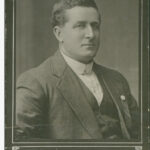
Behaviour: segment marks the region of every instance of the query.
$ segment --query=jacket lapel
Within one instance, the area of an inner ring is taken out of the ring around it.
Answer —
[[[84,93],[83,89],[82,89],[78,78],[68,65],[65,62],[65,61],[61,55],[58,51],[54,58],[53,64],[57,62],[57,64],[53,65],[54,67],[54,74],[58,76],[59,76],[60,80],[58,86],[58,88],[61,93],[64,97],[64,98],[75,113],[77,117],[82,125],[87,131],[88,134],[94,139],[101,139],[102,137],[102,136],[98,123],[91,107],[87,101],[86,97],[84,94]]]
[[[106,89],[110,95],[117,109],[120,121],[122,131],[123,135],[125,138],[130,139],[130,135],[129,134],[122,114],[123,114],[128,110],[125,110],[125,108],[123,104],[121,102],[120,97],[121,93],[120,92],[118,87],[117,89],[117,85],[116,87],[114,83],[109,77],[108,79],[106,74],[106,77],[103,73],[103,70],[98,69],[96,68],[96,63],[94,67],[95,74],[96,73],[98,78],[102,78],[98,80],[102,80],[106,88]]]

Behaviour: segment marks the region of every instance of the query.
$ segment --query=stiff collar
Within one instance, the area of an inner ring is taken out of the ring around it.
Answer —
[[[74,59],[73,59],[70,57],[66,55],[60,50],[60,51],[66,62],[76,74],[80,75],[91,74],[92,72],[93,64],[93,60],[91,63],[87,64],[82,63]]]

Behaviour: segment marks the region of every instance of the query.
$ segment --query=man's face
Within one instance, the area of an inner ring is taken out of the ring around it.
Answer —
[[[62,45],[64,50],[64,53],[70,57],[81,62],[86,63],[90,62],[96,54],[99,47],[99,42],[100,26],[100,22],[99,15],[96,9],[91,7],[80,7],[78,6],[71,9],[66,10],[65,17],[66,15],[67,21],[62,28],[61,26],[61,32],[63,43]]]

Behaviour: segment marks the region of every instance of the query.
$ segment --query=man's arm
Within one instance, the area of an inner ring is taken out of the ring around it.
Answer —
[[[128,106],[129,104],[129,108],[132,120],[132,127],[130,131],[131,135],[132,138],[137,139],[139,138],[140,134],[140,111],[137,105],[136,101],[132,95],[130,95],[130,100]]]
[[[131,93],[128,82],[127,81],[124,77],[122,77],[123,85],[124,85],[124,89],[128,96],[127,101],[129,109],[130,114],[131,116],[132,124],[130,130],[129,128],[130,135],[131,133],[131,138],[136,139],[140,138],[139,137],[140,131],[139,133],[140,129],[140,111],[138,107],[137,102]]]
[[[16,127],[15,131],[16,135],[15,134],[16,140],[19,140],[24,139],[24,140],[37,138],[41,138],[46,137],[46,132],[45,132],[47,124],[46,120],[47,114],[47,109],[46,98],[43,90],[41,85],[31,72],[27,72],[21,76],[18,80],[16,87]]]

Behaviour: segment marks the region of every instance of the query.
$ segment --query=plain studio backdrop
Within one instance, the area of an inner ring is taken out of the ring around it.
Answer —
[[[139,18],[140,20],[139,11],[139,0],[96,0],[98,6],[102,17],[100,47],[97,55],[95,59],[98,63],[103,65],[117,70],[122,73],[124,77],[128,80],[132,93],[137,100],[139,96],[139,44]],[[52,29],[50,23],[51,11],[55,0],[16,0],[16,13],[15,18],[16,20],[15,33],[16,69],[16,80],[19,75],[27,70],[36,66],[43,62],[47,58],[55,52],[58,48],[58,44],[53,34]]]

